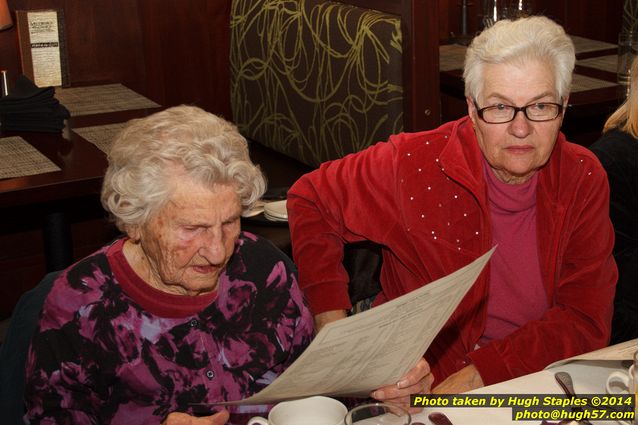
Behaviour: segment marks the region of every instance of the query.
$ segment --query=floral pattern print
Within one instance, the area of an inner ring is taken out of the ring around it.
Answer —
[[[297,285],[296,270],[290,259],[265,240],[244,231],[238,240],[235,252],[219,281],[216,298],[193,314],[159,315],[150,308],[143,308],[145,297],[125,289],[137,282],[129,274],[117,272],[128,268],[121,251],[122,239],[71,266],[58,278],[44,304],[38,329],[33,338],[27,362],[26,415],[31,424],[159,424],[170,413],[175,411],[207,415],[214,411],[196,404],[237,400],[250,396],[268,385],[294,361],[308,344],[312,336],[312,318]],[[234,414],[265,412],[269,406],[230,406],[229,410]],[[141,288],[152,294],[153,288]],[[120,255],[110,255],[119,248]]]

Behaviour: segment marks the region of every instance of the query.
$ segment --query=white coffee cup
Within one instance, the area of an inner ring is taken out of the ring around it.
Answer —
[[[332,398],[321,396],[314,396],[312,397],[279,403],[272,408],[268,416],[268,419],[258,416],[251,418],[246,425],[342,425],[346,414],[348,411],[344,404]]]
[[[632,365],[628,372],[622,371],[615,371],[610,374],[607,379],[606,384],[606,390],[608,394],[629,394],[634,392],[633,374],[634,366]]]
[[[632,365],[627,372],[623,371],[615,371],[609,374],[606,383],[606,390],[608,394],[612,395],[629,394],[633,394],[635,390],[634,383],[635,380],[634,375],[634,365]],[[629,425],[633,422],[628,421],[617,420],[617,423],[625,425]]]

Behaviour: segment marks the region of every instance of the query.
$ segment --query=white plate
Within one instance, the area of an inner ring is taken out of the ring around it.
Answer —
[[[264,202],[261,200],[257,200],[254,204],[251,209],[248,210],[244,212],[242,216],[245,217],[253,217],[260,214],[265,211],[264,210]]]
[[[280,218],[268,216],[269,215],[264,214],[264,218],[269,221],[274,222],[287,222],[288,220],[284,218]]]
[[[267,218],[287,220],[288,216],[286,206],[286,200],[277,201],[264,204],[264,214]]]

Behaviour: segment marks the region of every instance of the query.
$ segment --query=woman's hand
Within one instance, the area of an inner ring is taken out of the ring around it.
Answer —
[[[421,358],[415,367],[412,369],[394,385],[389,385],[378,389],[371,393],[371,397],[383,402],[399,406],[407,410],[411,413],[421,412],[421,408],[410,407],[410,395],[415,394],[423,394],[430,393],[431,386],[435,378],[431,373],[429,365],[425,359]]]
[[[176,412],[170,413],[162,424],[163,425],[225,425],[229,418],[229,411],[223,410],[213,415],[204,417],[195,417],[184,413]]]
[[[478,371],[474,365],[471,364],[451,375],[440,384],[434,388],[433,393],[440,394],[457,394],[485,386]]]
[[[319,333],[320,330],[327,324],[334,321],[342,319],[347,317],[346,310],[332,310],[321,313],[314,316],[315,326],[315,334]]]

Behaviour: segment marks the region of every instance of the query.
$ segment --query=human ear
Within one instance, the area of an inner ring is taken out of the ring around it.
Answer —
[[[466,101],[468,110],[468,114],[474,125],[476,125],[477,113],[477,111],[476,106],[474,101],[470,96],[466,97]]]

